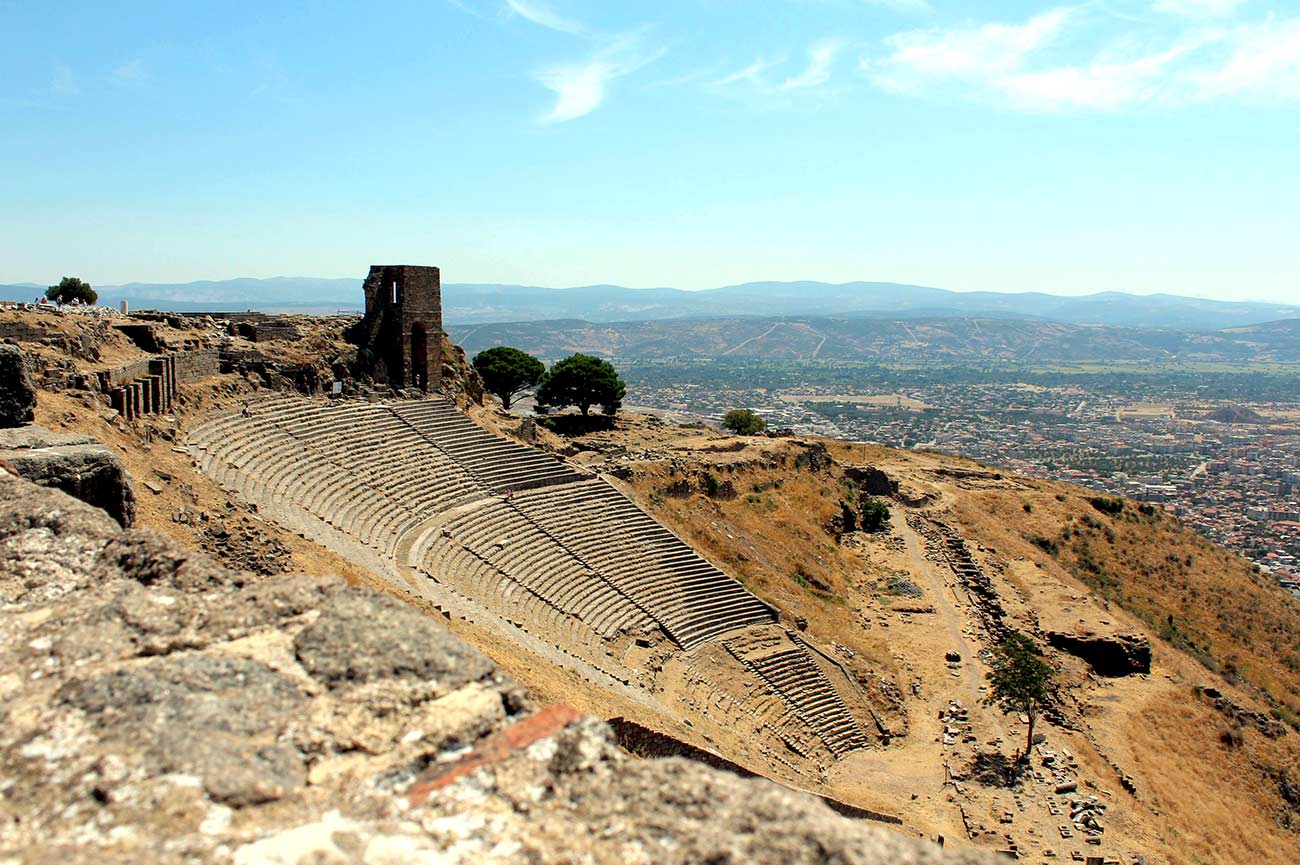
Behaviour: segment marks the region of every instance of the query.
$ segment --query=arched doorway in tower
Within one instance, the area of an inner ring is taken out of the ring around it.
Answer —
[[[428,391],[428,334],[425,325],[417,322],[412,326],[410,344],[411,381],[414,386],[424,391]]]

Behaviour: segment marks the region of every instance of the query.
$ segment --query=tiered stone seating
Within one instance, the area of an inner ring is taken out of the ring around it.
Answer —
[[[742,628],[775,623],[775,611],[697,553],[606,481],[589,477],[546,454],[489,434],[444,401],[434,399],[384,404],[353,402],[324,403],[288,396],[257,401],[246,418],[238,411],[196,425],[189,433],[191,452],[206,472],[255,501],[278,505],[278,517],[310,529],[307,513],[390,558],[398,555],[399,541],[410,540],[400,554],[428,576],[520,628],[626,682],[628,674],[606,643],[622,633],[644,633],[658,627],[685,650]],[[779,636],[749,635],[727,649],[755,674],[754,686],[736,706],[752,715],[759,729],[775,729],[791,748],[816,747],[814,733],[834,755],[867,745],[864,735],[824,674],[805,649]]]
[[[868,742],[859,725],[848,711],[840,697],[824,674],[804,649],[797,646],[759,658],[744,658],[742,662],[761,677],[794,708],[795,712],[821,737],[830,751],[837,756],[866,747]]]
[[[430,399],[390,405],[391,411],[429,441],[435,444],[468,470],[486,487],[495,492],[526,489],[581,480],[584,476],[547,454],[488,433],[446,401]]]
[[[460,500],[485,494],[473,476],[382,406],[357,403],[323,404],[295,398],[259,400],[246,418],[237,412],[196,426],[189,435],[202,467],[227,486],[242,490],[251,497],[292,504],[391,556],[400,538],[426,518]]]
[[[610,638],[625,630],[645,631],[654,627],[654,620],[609,581],[589,567],[504,501],[494,500],[458,514],[441,527],[447,542],[465,547],[501,573],[540,596],[567,614],[576,617],[601,636]]]
[[[510,623],[537,636],[622,681],[626,681],[626,672],[619,669],[620,664],[608,651],[602,638],[610,635],[597,631],[580,617],[564,609],[531,587],[521,583],[449,535],[442,534],[432,539],[422,555],[420,569],[465,597],[472,599]]]
[[[676,642],[688,649],[723,633],[757,623],[775,621],[775,611],[699,555],[605,481],[595,479],[514,494],[512,504],[533,523],[592,568],[599,571],[643,609],[650,612]]]

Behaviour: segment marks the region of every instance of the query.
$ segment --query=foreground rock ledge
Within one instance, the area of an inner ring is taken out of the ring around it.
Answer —
[[[985,854],[948,851],[836,815],[814,798],[679,759],[637,761],[617,751],[605,723],[553,708],[537,715],[526,694],[487,658],[400,600],[329,577],[289,574],[262,578],[226,570],[145,530],[124,530],[104,512],[61,493],[0,472],[0,860],[28,863],[175,862],[296,863],[532,862],[993,863]]]
[[[31,424],[9,429],[0,429],[0,458],[19,475],[39,485],[59,489],[85,502],[105,510],[123,526],[133,525],[135,511],[135,496],[133,484],[120,459],[105,445],[91,436],[54,432]]]

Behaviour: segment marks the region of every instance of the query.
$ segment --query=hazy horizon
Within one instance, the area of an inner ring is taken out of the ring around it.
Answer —
[[[850,285],[856,283],[893,284],[936,289],[961,294],[987,293],[1002,294],[1021,294],[1034,293],[1059,297],[1078,297],[1115,292],[1141,297],[1164,295],[1228,302],[1300,305],[1300,298],[1273,299],[1264,297],[1232,296],[1164,291],[1123,291],[1116,289],[1081,290],[1073,292],[1029,288],[1023,289],[956,288],[940,285],[929,285],[908,280],[867,278],[836,281],[805,279],[752,279],[734,283],[693,287],[666,285],[637,285],[608,281],[569,285],[543,285],[535,283],[509,283],[464,279],[448,280],[444,278],[443,285],[488,286],[500,285],[560,291],[599,287],[649,291],[666,289],[690,292],[701,292],[751,284],[780,283],[819,283],[834,286]],[[276,274],[269,276],[240,276],[200,278],[189,280],[144,280],[132,279],[119,282],[96,282],[86,279],[92,286],[119,288],[133,285],[150,286],[154,285],[167,286],[197,283],[222,283],[246,280],[318,280],[331,281],[356,280],[359,288],[366,276],[325,276]],[[28,279],[0,280],[0,285],[50,286],[58,283],[60,276],[43,282]],[[362,298],[358,296],[357,305],[361,304]]]

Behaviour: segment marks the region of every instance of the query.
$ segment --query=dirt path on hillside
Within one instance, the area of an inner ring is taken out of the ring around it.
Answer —
[[[906,573],[923,591],[934,613],[893,613],[882,622],[890,628],[889,641],[908,676],[908,713],[913,722],[909,735],[883,751],[872,750],[853,755],[837,766],[831,783],[839,794],[905,815],[909,823],[937,828],[951,842],[967,844],[961,807],[971,808],[970,798],[956,794],[947,773],[964,768],[971,744],[945,745],[942,715],[953,700],[966,709],[980,745],[998,737],[1007,742],[1007,719],[982,705],[985,665],[979,660],[980,642],[951,570],[926,558],[924,538],[901,519],[892,529],[904,541],[902,550],[889,553],[886,564]],[[945,657],[950,651],[960,654],[960,664],[950,664]],[[930,616],[936,617],[942,627],[936,627]]]
[[[851,756],[837,765],[831,784],[845,795],[905,814],[909,824],[942,827],[942,834],[954,840],[965,837],[959,810],[947,800],[945,754],[939,716],[953,699],[972,710],[978,698],[979,671],[969,661],[974,652],[964,632],[964,615],[954,604],[950,588],[938,568],[925,559],[922,539],[900,519],[893,528],[905,541],[904,551],[890,554],[888,565],[906,572],[921,587],[943,623],[942,629],[929,626],[912,615],[893,613],[881,624],[890,627],[889,642],[911,682],[899,682],[909,689],[908,710],[912,725],[908,736],[884,750],[864,751]],[[958,651],[965,662],[956,678],[945,663],[945,652]]]

